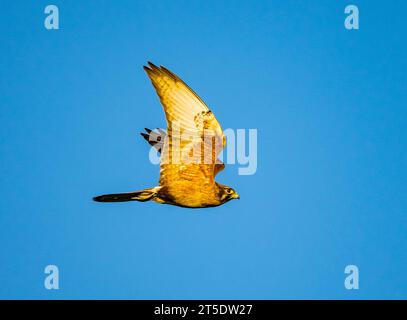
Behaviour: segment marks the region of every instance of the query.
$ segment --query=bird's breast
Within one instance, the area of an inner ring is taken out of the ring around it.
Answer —
[[[161,187],[159,195],[160,199],[164,200],[165,202],[177,205],[188,207],[201,207],[216,206],[221,204],[218,198],[216,193],[211,185],[206,185],[194,186],[180,182],[178,184],[176,182],[168,186]]]

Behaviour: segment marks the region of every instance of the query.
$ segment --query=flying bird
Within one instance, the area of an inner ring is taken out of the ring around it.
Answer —
[[[217,157],[226,144],[226,139],[219,123],[210,109],[194,91],[174,73],[162,66],[158,67],[150,62],[144,68],[156,91],[163,107],[167,122],[167,130],[159,129],[152,130],[145,128],[146,132],[141,133],[142,137],[160,153],[160,177],[158,186],[137,191],[125,193],[101,195],[93,198],[96,202],[153,201],[160,203],[192,208],[199,208],[219,206],[231,200],[240,198],[234,189],[216,182],[215,177],[226,165]]]

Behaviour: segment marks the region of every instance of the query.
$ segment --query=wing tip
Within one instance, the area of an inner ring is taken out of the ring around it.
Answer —
[[[143,68],[149,75],[151,74],[155,74],[159,75],[159,74],[168,76],[174,80],[177,81],[179,80],[179,77],[175,75],[175,74],[165,67],[161,65],[159,67],[150,61],[147,61],[147,65],[143,66]]]
[[[140,134],[145,140],[149,141],[149,135],[143,132],[140,133]]]
[[[164,72],[167,76],[171,77],[173,80],[178,81],[179,79],[179,77],[175,75],[175,74],[165,67],[164,66],[160,66],[160,70]]]
[[[159,76],[162,72],[161,68],[158,67],[150,61],[149,62],[148,60],[147,65],[143,66],[143,68],[146,72],[149,77],[152,78],[154,76]]]
[[[143,66],[144,71],[146,71],[148,75],[150,72],[152,72],[152,68],[151,70],[148,66]]]
[[[147,64],[150,69],[155,70],[159,70],[160,68],[158,67],[153,63],[151,61],[147,61]]]

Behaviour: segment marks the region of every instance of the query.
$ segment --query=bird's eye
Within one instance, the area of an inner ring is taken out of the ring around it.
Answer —
[[[231,188],[228,188],[227,191],[227,193],[231,194],[233,192]]]

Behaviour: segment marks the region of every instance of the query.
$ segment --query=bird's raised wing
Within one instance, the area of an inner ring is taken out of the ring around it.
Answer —
[[[205,177],[213,182],[215,173],[224,168],[217,159],[217,155],[222,150],[226,143],[221,126],[213,114],[199,96],[186,84],[176,75],[164,67],[158,67],[149,62],[144,68],[152,82],[163,106],[167,122],[167,136],[162,151],[160,184],[167,183],[171,179],[179,178],[189,180],[193,179],[197,181],[201,178]],[[185,172],[185,176],[183,175],[182,168]],[[178,165],[177,169],[172,165]]]

